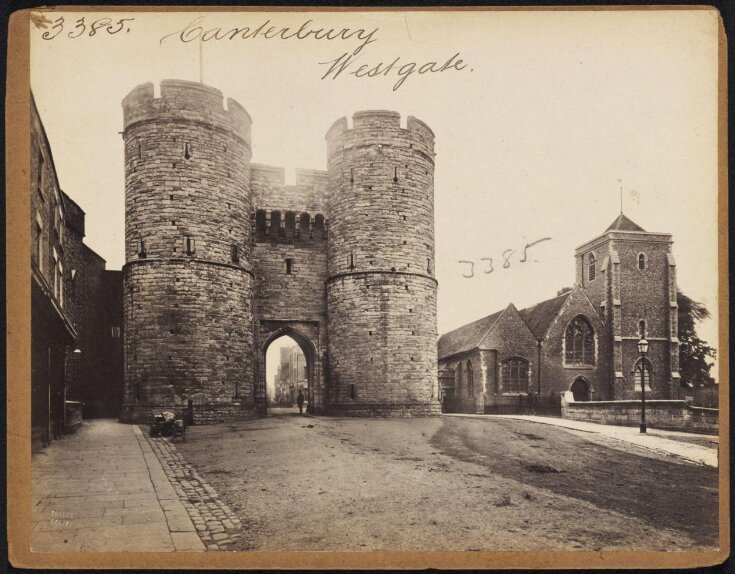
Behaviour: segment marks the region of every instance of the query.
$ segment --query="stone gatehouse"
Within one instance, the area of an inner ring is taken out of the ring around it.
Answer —
[[[308,404],[311,412],[362,415],[438,414],[436,299],[433,198],[434,134],[422,121],[409,116],[403,126],[398,112],[364,111],[336,121],[327,132],[327,170],[297,170],[295,185],[285,185],[284,169],[251,162],[251,118],[242,106],[215,89],[195,82],[162,81],[158,98],[151,83],[138,86],[123,100],[126,192],[124,291],[125,390],[121,421],[147,421],[151,413],[162,408],[191,409],[197,422],[217,422],[240,416],[266,413],[265,355],[271,342],[286,334],[300,345],[308,362]]]

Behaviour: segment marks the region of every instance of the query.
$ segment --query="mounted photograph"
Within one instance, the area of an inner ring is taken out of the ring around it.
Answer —
[[[8,93],[9,142],[8,239],[8,351],[20,353],[9,375],[9,452],[16,471],[9,484],[11,561],[19,566],[98,567],[156,567],[237,568],[433,567],[437,568],[686,566],[715,564],[728,557],[727,252],[724,103],[724,34],[718,10],[705,8],[567,10],[443,9],[144,9],[43,7],[14,14],[18,52],[8,67],[19,79]]]

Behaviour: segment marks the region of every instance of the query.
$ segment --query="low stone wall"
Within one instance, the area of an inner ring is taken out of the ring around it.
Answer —
[[[193,408],[193,425],[205,425],[222,423],[256,416],[256,411],[254,405],[220,404],[195,404]],[[175,412],[182,416],[187,417],[187,409],[178,407],[136,404],[138,405],[123,405],[120,417],[120,422],[132,424],[151,424],[154,415],[164,411]]]
[[[441,406],[437,403],[412,403],[390,404],[357,404],[351,405],[343,404],[327,408],[326,414],[330,416],[369,417],[405,417],[441,415]]]
[[[718,434],[718,409],[692,407],[682,400],[646,400],[646,421],[648,428],[712,434]],[[641,400],[599,401],[575,402],[569,391],[562,395],[562,418],[604,424],[626,426],[638,426],[641,421]]]

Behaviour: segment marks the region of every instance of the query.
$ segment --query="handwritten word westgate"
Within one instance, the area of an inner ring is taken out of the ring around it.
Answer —
[[[352,29],[348,27],[339,29],[335,28],[326,29],[316,27],[311,19],[304,21],[299,28],[281,27],[271,24],[270,18],[253,29],[248,26],[231,28],[226,30],[216,26],[205,30],[202,24],[205,17],[198,17],[182,29],[164,36],[159,40],[162,45],[168,38],[176,38],[185,43],[200,40],[204,42],[215,40],[232,40],[236,39],[245,40],[261,38],[266,40],[275,39],[288,40],[292,39],[303,40],[312,37],[317,40],[349,40],[354,37],[361,42],[351,54],[357,55],[369,44],[377,40],[375,36],[380,28],[375,28],[369,31],[363,28]]]
[[[353,57],[346,52],[334,61],[320,62],[320,65],[332,64],[321,79],[325,79],[331,75],[333,80],[344,72],[359,78],[364,77],[370,78],[380,75],[387,76],[393,71],[401,78],[393,85],[393,91],[397,91],[413,72],[419,74],[443,72],[454,69],[460,71],[466,67],[462,59],[458,59],[459,53],[453,55],[441,65],[435,61],[426,62],[422,64],[414,62],[409,62],[399,66],[400,57],[395,58],[392,62],[388,64],[381,62],[375,65],[364,64],[357,67],[353,62]]]
[[[170,39],[175,39],[185,43],[196,41],[248,40],[255,39],[305,40],[311,38],[318,40],[348,40],[357,41],[358,45],[351,52],[347,51],[335,59],[318,63],[329,67],[320,79],[336,79],[341,75],[362,78],[387,77],[392,74],[396,75],[400,78],[393,84],[393,91],[399,89],[411,74],[423,75],[450,71],[461,71],[467,67],[459,57],[459,51],[442,63],[440,59],[436,61],[416,62],[402,62],[399,55],[389,63],[365,64],[355,64],[355,58],[369,45],[377,41],[379,28],[321,28],[310,19],[303,22],[299,28],[274,25],[269,18],[256,27],[245,26],[224,28],[217,26],[204,28],[204,17],[200,16],[181,29],[166,35],[159,40],[161,44]]]

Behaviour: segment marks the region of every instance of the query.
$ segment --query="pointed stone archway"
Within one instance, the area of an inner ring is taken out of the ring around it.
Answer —
[[[311,414],[319,414],[323,412],[324,406],[324,387],[322,373],[321,349],[319,334],[319,324],[309,322],[261,321],[259,332],[260,340],[254,389],[256,406],[258,414],[262,416],[267,415],[266,379],[266,354],[270,345],[282,337],[287,336],[296,342],[305,356],[307,365],[307,412]]]
[[[574,380],[569,389],[571,391],[576,402],[586,402],[591,400],[591,391],[592,393],[591,385],[585,377],[579,376]]]

